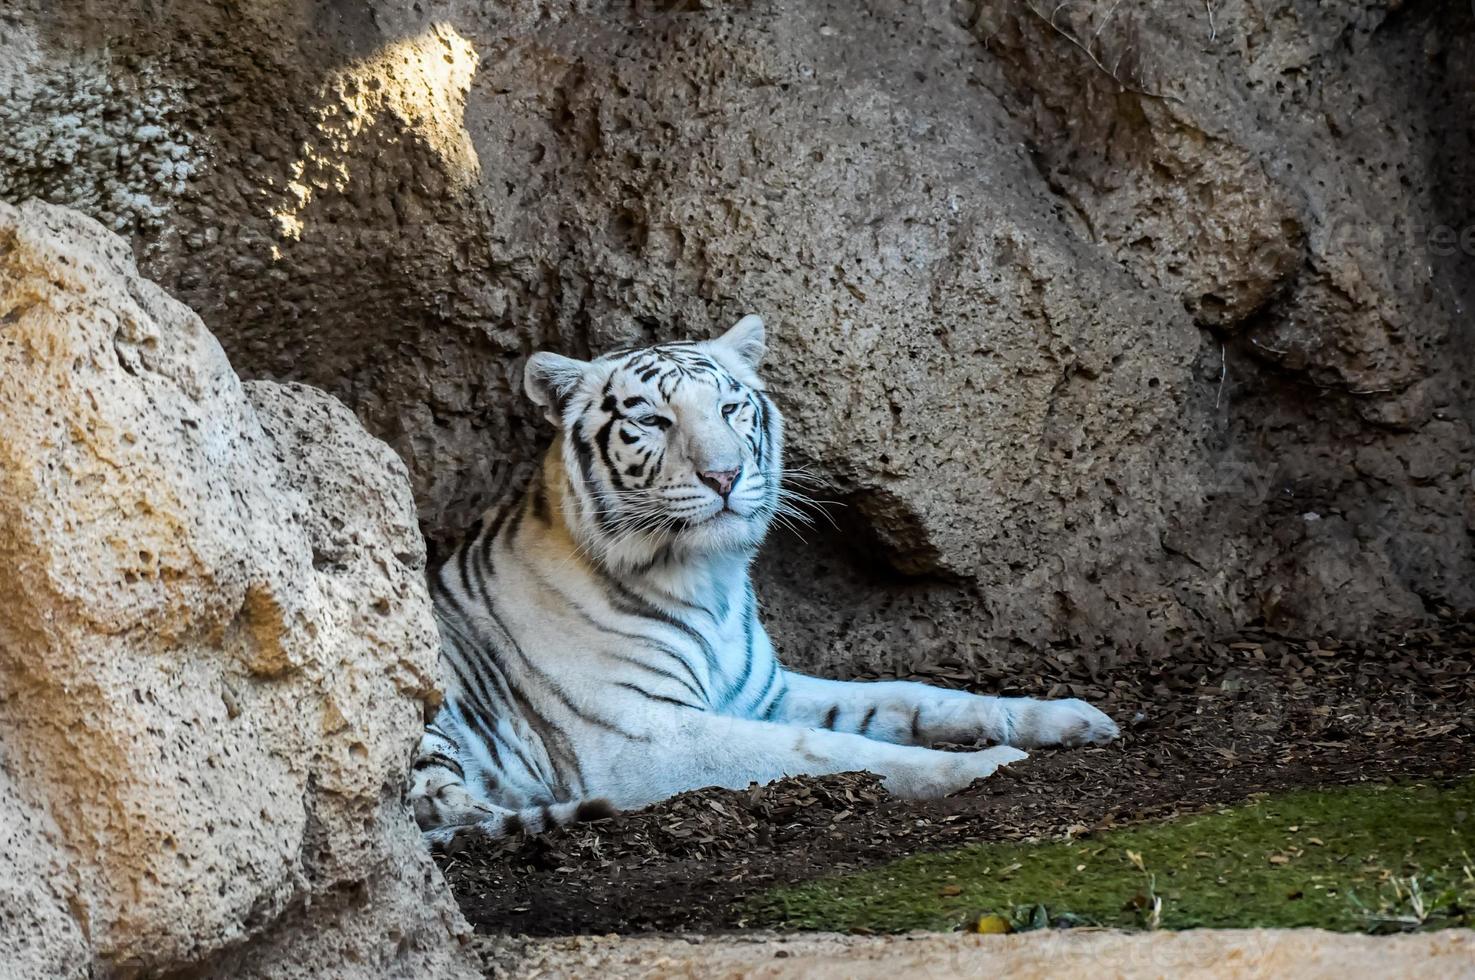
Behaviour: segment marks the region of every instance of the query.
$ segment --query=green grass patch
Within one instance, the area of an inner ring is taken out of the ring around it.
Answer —
[[[1083,924],[1133,928],[1251,927],[1319,927],[1342,931],[1411,930],[1475,924],[1475,779],[1448,785],[1362,785],[1266,796],[1242,806],[1057,841],[979,844],[951,852],[915,856],[875,869],[770,891],[748,904],[748,924],[812,930],[888,932],[974,928],[991,931]]]

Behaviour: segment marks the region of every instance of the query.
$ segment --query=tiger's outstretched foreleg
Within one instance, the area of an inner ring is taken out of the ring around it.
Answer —
[[[654,738],[629,742],[612,753],[601,788],[620,809],[641,807],[688,790],[712,786],[740,789],[794,775],[820,775],[863,770],[878,774],[889,791],[908,798],[934,798],[948,795],[994,773],[999,767],[1028,757],[1013,747],[1000,746],[973,752],[946,752],[920,747],[891,744],[849,733],[699,712],[677,712]]]
[[[984,696],[906,681],[864,682],[828,680],[785,670],[781,691],[769,715],[772,720],[857,734],[872,739],[909,745],[930,745],[936,742],[1004,744],[1026,748],[1099,744],[1113,740],[1119,732],[1115,723],[1101,711],[1078,699],[1046,700]]]

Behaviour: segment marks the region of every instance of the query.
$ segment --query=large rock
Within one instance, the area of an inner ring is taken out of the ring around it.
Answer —
[[[217,342],[193,313],[137,274],[127,244],[91,220],[57,206],[0,207],[0,704],[0,975],[20,978],[202,971],[211,975],[293,977],[469,976],[457,938],[464,928],[401,800],[403,775],[426,700],[433,698],[436,639],[423,579],[424,555],[403,463],[330,396],[303,386],[239,382]]]
[[[795,458],[828,483],[840,526],[767,560],[769,612],[791,660],[832,669],[911,669],[948,660],[993,671],[1053,648],[1105,663],[1259,620],[1286,631],[1354,633],[1475,606],[1469,344],[1459,335],[1475,296],[1460,233],[1472,209],[1469,5],[1226,0],[1206,4],[979,2],[631,2],[593,14],[570,0],[337,4],[282,0],[173,8],[165,18],[147,1],[13,0],[0,39],[0,196],[32,194],[75,205],[130,233],[145,269],[197,309],[247,376],[310,382],[339,396],[407,462],[424,530],[439,548],[526,469],[548,435],[518,390],[522,358],[541,346],[582,354],[619,344],[703,334],[752,310],[774,323],[771,378],[791,418]]]

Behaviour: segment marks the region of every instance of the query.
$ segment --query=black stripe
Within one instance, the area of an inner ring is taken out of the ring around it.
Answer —
[[[761,432],[766,441],[770,435],[769,424],[770,416],[768,400],[760,393],[755,393],[755,401],[757,408],[757,431]]]
[[[478,736],[477,728],[481,729],[480,738],[484,744],[490,745],[494,737],[493,728],[484,712],[472,700],[458,699],[454,702],[454,709],[458,714],[469,716],[461,722],[471,736]],[[450,669],[462,678],[461,668],[455,663],[449,663]],[[530,765],[526,765],[527,773],[535,779],[539,779],[535,769]],[[503,768],[498,760],[497,764],[499,769]],[[493,752],[494,760],[498,756]]]
[[[839,710],[838,706],[831,706],[828,711],[822,724],[823,728],[833,729],[838,715]]]
[[[542,742],[546,752],[561,756],[567,769],[571,770],[575,781],[581,787],[584,780],[583,770],[566,731],[535,709],[520,687],[508,680],[508,684],[512,697],[524,720]],[[565,777],[565,770],[555,763],[551,778],[546,780],[556,792],[567,792],[574,789]]]
[[[535,569],[528,567],[528,573],[538,585],[555,594],[584,620],[603,634],[630,640],[649,647],[674,659],[683,667],[690,678],[690,682],[678,675],[665,669],[613,651],[603,650],[599,652],[666,677],[682,685],[703,703],[708,703],[710,699],[705,686],[690,663],[675,648],[652,637],[616,629],[599,621],[571,596],[541,576]]]
[[[680,685],[702,703],[706,703],[707,699],[704,694],[685,679],[674,673],[658,666],[646,663],[628,655],[615,652],[601,650],[601,654],[658,675]],[[634,636],[631,634],[621,634],[619,635]],[[684,660],[680,661],[685,664]]]
[[[676,706],[697,710],[701,710],[701,706],[663,695],[652,693],[630,682],[617,682],[615,686],[627,689],[637,693],[651,700],[670,704]]]
[[[873,705],[868,710],[859,729],[859,733],[863,735],[867,734],[870,725],[877,711],[877,706]]]
[[[535,519],[545,526],[549,526],[551,522],[547,492],[547,488],[544,479],[542,468],[540,467],[533,486],[531,495],[532,505],[532,512]]]
[[[463,589],[469,581],[469,561],[473,543],[476,539],[463,543],[455,556],[456,569]]]
[[[779,678],[781,673],[777,661],[773,659],[772,664],[772,671],[764,687],[749,709],[745,714],[751,714],[759,705],[763,704],[774,684]]]
[[[511,681],[507,672],[498,661],[499,647],[494,638],[486,637],[484,643],[474,645],[485,652],[495,681],[507,700],[514,703],[518,712],[539,738],[545,752],[561,757],[562,766],[550,759],[551,771],[537,765],[523,753],[517,752],[533,778],[564,791],[581,788],[584,778],[582,766],[567,733],[536,709],[521,689]],[[599,723],[576,709],[561,690],[529,661],[495,612],[494,603],[486,584],[486,578],[493,570],[492,547],[509,513],[505,507],[483,534],[482,562],[470,563],[464,553],[458,564],[463,576],[463,587],[479,598],[479,608],[532,673],[541,675],[552,693],[574,714],[589,723]],[[457,654],[480,676],[484,658],[467,656],[458,649]],[[468,623],[474,622],[456,596],[447,594],[455,608]],[[495,727],[478,718],[486,732],[486,740],[490,750],[494,745]],[[570,772],[579,786],[571,787],[565,777]],[[484,701],[490,702],[483,679],[482,693]],[[514,752],[522,747],[513,743]]]
[[[746,686],[751,676],[755,664],[754,649],[754,605],[755,601],[752,587],[750,582],[748,588],[748,605],[743,625],[745,638],[745,661],[743,673],[730,690],[728,695],[723,702],[724,706],[737,698]]]
[[[500,537],[503,526],[509,515],[515,509],[515,503],[506,503],[498,509],[496,514],[488,524],[484,533],[481,550],[484,555],[490,555],[493,545]]]
[[[614,608],[629,615],[633,615],[659,622],[678,630],[697,642],[706,661],[710,675],[715,675],[719,672],[715,651],[705,636],[687,623],[657,607],[615,579],[601,566],[595,565],[595,571],[605,587],[606,597]]]
[[[515,541],[523,519],[528,509],[528,496],[524,495],[512,509],[505,527],[499,530],[509,543]],[[491,546],[489,544],[488,552]]]
[[[482,743],[490,756],[492,765],[500,772],[506,773],[506,768],[502,761],[502,753],[498,743],[503,740],[499,738],[497,726],[492,718],[485,716],[479,716],[475,719],[483,734]],[[541,781],[531,761],[522,754],[520,745],[514,745],[514,751],[527,774],[536,780]]]
[[[768,720],[772,719],[787,696],[787,688],[785,687],[779,691],[778,695],[773,700],[764,711],[760,717],[764,720]]]
[[[441,650],[446,659],[464,663],[475,672],[478,686],[470,688],[472,692],[480,694],[484,704],[491,707],[495,701],[491,695],[491,687],[495,686],[504,700],[507,693],[500,664],[496,660],[493,650],[490,665],[480,656],[481,646],[472,634],[474,625],[470,619],[459,614],[455,622],[447,617],[443,609],[437,608],[435,612],[442,639]],[[488,666],[496,672],[482,670],[483,666]],[[488,680],[493,682],[490,686]]]
[[[593,448],[584,436],[581,422],[574,427],[570,434],[573,444],[585,493],[591,496],[595,506],[594,518],[606,532],[610,529],[611,519],[602,503],[594,496],[598,488],[595,478],[593,458]],[[574,485],[571,479],[570,486]]]
[[[535,708],[519,686],[514,683],[499,660],[500,651],[495,642],[487,642],[485,649],[488,654],[489,667],[495,669],[497,680],[509,703],[509,714],[520,713],[523,720],[539,738],[545,753],[549,754],[552,771],[543,771],[542,782],[568,789],[563,772],[551,757],[555,753],[562,755],[567,765],[573,769],[576,779],[582,784],[583,774],[568,737],[561,727],[554,724]],[[511,639],[489,604],[484,609],[505,637]]]
[[[494,716],[494,705],[487,679],[479,668],[479,664],[454,645],[457,637],[451,635],[443,638],[442,649],[442,659],[451,669],[456,676],[462,697],[454,700],[458,705],[463,701],[469,702],[472,708],[490,716]],[[453,649],[447,650],[448,645]]]
[[[443,768],[454,772],[459,778],[464,780],[464,771],[459,763],[454,759],[442,753],[437,752],[417,758],[412,765],[412,771],[417,772],[432,768]]]
[[[442,623],[443,636],[449,641],[450,651],[446,651],[447,644],[443,643],[443,659],[448,663],[471,698],[471,718],[483,731],[483,742],[501,766],[497,750],[496,713],[492,708],[491,686],[497,687],[505,714],[515,714],[513,702],[516,698],[498,658],[495,646],[489,642],[483,647],[474,644],[456,627],[438,616]],[[556,774],[538,763],[525,752],[523,743],[520,739],[502,742],[511,749],[530,777],[540,783],[556,782]],[[469,657],[461,644],[486,651],[487,657]],[[470,684],[462,668],[471,671],[477,683]],[[545,754],[550,747],[543,745]]]
[[[499,789],[500,784],[496,777],[483,769],[478,775],[485,798],[490,798],[496,795]]]
[[[485,577],[495,573],[489,547],[484,554],[486,569],[482,570],[481,565],[476,565],[475,570],[481,578],[481,592],[482,610],[506,640],[507,644],[532,674],[537,674],[551,694],[574,716],[590,725],[596,725],[618,734],[624,734],[616,726],[577,707],[549,673],[539,667],[524,652],[497,612],[496,603],[485,585]],[[559,733],[559,740],[569,745],[568,757],[577,772],[584,773],[575,758],[567,733],[536,711],[532,710],[532,705],[504,673],[503,682],[509,692],[525,701],[525,710]],[[494,527],[488,528],[488,539],[495,536],[500,529],[500,519]],[[496,655],[497,643],[490,643],[491,652]]]
[[[595,434],[595,444],[599,452],[601,459],[610,475],[610,479],[616,490],[624,490],[626,486],[611,455],[609,445],[610,434],[617,420],[611,417]]]
[[[462,689],[470,694],[469,699],[458,699],[455,705],[458,711],[467,716],[472,728],[480,729],[482,743],[492,757],[493,763],[505,773],[506,768],[498,748],[499,741],[511,750],[529,777],[539,783],[551,781],[553,775],[528,755],[521,740],[499,740],[496,722],[497,715],[487,704],[477,702],[487,698],[480,664],[458,655],[444,658],[460,682]],[[504,713],[512,713],[510,691],[503,702]],[[466,668],[472,671],[479,686],[471,686],[465,673]],[[491,676],[505,689],[499,668],[492,667],[499,672]]]
[[[497,614],[494,601],[489,595],[486,599],[485,612],[506,640],[510,649],[515,653],[528,672],[542,682],[542,686],[568,711],[583,722],[636,741],[649,741],[649,736],[637,736],[575,704],[569,696],[550,674],[524,653],[520,646]],[[557,728],[564,741],[568,740],[567,734]],[[516,692],[515,686],[508,680],[508,686]],[[531,704],[527,704],[527,710],[532,711]]]
[[[498,770],[505,771],[498,746],[497,719],[499,712],[479,704],[473,691],[472,697],[453,701],[454,713],[468,717],[460,719],[463,728],[467,728],[474,737],[480,731],[480,741],[491,757],[492,763]],[[521,754],[520,745],[516,751],[524,769],[531,778],[538,781],[542,779],[532,761]],[[458,677],[462,677],[462,665],[447,656],[446,661]],[[504,701],[499,706],[505,714],[508,708]]]

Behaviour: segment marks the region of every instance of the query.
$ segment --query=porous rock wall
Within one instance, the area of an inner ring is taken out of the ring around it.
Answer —
[[[434,699],[436,639],[423,579],[425,557],[404,465],[331,396],[301,385],[240,381],[198,317],[137,273],[127,243],[73,210],[33,202],[16,208],[0,202],[0,852],[0,975],[8,978],[144,976],[367,977],[475,976],[460,945],[467,930],[402,801],[404,774],[426,700]]]
[[[1052,650],[1103,665],[1258,621],[1289,632],[1349,634],[1475,608],[1470,391],[1471,214],[1472,17],[1468,5],[1364,0],[1218,0],[1200,5],[1106,0],[1063,6],[1026,0],[561,0],[370,2],[259,0],[223,5],[10,0],[0,41],[0,118],[13,135],[0,156],[0,192],[73,204],[128,234],[145,270],[200,313],[246,376],[310,382],[340,397],[408,464],[423,528],[437,548],[521,475],[548,435],[517,389],[522,358],[539,347],[583,355],[616,344],[707,334],[754,310],[772,323],[771,381],[790,417],[794,458],[827,483],[835,520],[765,558],[767,608],[790,660],[833,670],[909,669],[946,662],[992,673]]]

